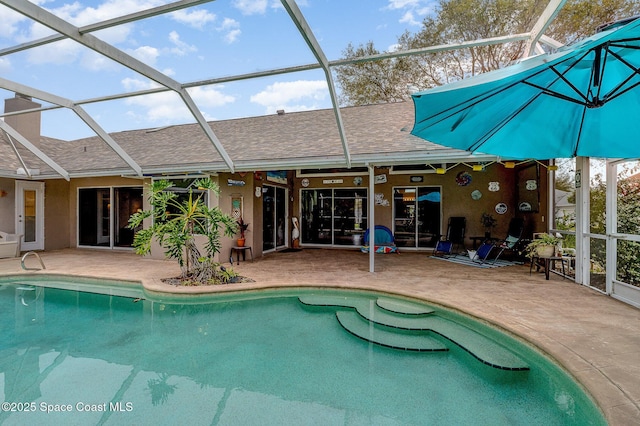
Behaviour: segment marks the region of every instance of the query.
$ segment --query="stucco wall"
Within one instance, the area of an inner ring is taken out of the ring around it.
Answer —
[[[71,247],[69,239],[69,231],[71,227],[76,228],[70,221],[71,211],[69,208],[69,193],[70,183],[65,180],[61,179],[59,180],[49,180],[45,181],[45,246],[45,250],[53,250]]]
[[[11,234],[15,233],[15,181],[12,179],[0,178],[0,231],[6,232]]]

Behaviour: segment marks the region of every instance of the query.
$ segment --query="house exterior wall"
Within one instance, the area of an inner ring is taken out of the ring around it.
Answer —
[[[375,184],[375,193],[382,194],[388,205],[375,205],[375,223],[394,230],[393,215],[393,192],[395,187],[436,186],[441,188],[441,234],[446,234],[448,217],[461,216],[466,218],[466,242],[469,247],[472,243],[470,236],[484,236],[485,229],[480,221],[482,213],[488,213],[497,219],[497,226],[490,231],[494,237],[501,238],[506,237],[510,219],[514,217],[523,217],[525,222],[524,238],[530,238],[534,232],[543,232],[547,229],[545,224],[548,201],[546,196],[548,184],[548,175],[545,168],[541,166],[538,179],[539,207],[536,212],[519,212],[518,207],[518,168],[508,169],[497,163],[486,166],[484,171],[474,171],[468,166],[461,164],[449,170],[444,174],[418,172],[405,174],[390,173],[390,169],[384,167],[375,169],[374,175],[386,175],[386,183]],[[354,175],[328,174],[324,176],[308,176],[309,184],[305,189],[351,188],[358,187],[368,189],[369,181],[367,172],[357,176],[363,179],[359,186],[354,185]],[[301,217],[301,201],[302,179],[306,176],[295,176],[293,180],[294,201],[290,216]],[[472,179],[468,185],[462,186],[457,183],[456,178],[461,172],[468,172]],[[498,214],[495,207],[499,202],[507,205],[506,213]],[[489,182],[499,182],[499,191],[489,191]],[[323,184],[323,180],[343,179],[342,183]],[[477,189],[482,195],[480,199],[474,200],[471,195]],[[412,182],[412,176],[420,176],[423,182]]]
[[[12,234],[15,233],[15,179],[0,178],[0,231]]]
[[[69,209],[70,187],[70,182],[61,179],[59,180],[49,180],[45,181],[45,250],[53,250],[74,247],[76,245],[70,245],[69,234],[71,228],[75,229],[75,225],[71,223],[70,217],[72,216],[76,209]]]

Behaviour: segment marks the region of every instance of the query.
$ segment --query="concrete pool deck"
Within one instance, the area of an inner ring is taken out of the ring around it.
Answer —
[[[31,273],[53,273],[141,281],[148,290],[192,293],[309,286],[376,290],[424,300],[460,310],[498,326],[523,338],[563,365],[594,397],[611,425],[640,424],[640,310],[553,274],[547,282],[541,273],[529,275],[529,266],[513,266],[491,269],[480,269],[429,258],[427,253],[404,252],[400,254],[376,255],[376,273],[368,273],[368,256],[357,251],[308,249],[294,252],[277,252],[232,266],[239,273],[255,282],[206,287],[172,287],[161,282],[161,278],[173,277],[179,274],[177,262],[142,258],[130,252],[70,249],[39,253],[47,269],[43,271],[23,271],[19,259],[0,259],[0,275]],[[37,266],[35,256],[26,260],[27,266]]]

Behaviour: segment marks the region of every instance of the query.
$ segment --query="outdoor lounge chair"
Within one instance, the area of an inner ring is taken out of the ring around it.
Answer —
[[[495,246],[491,241],[485,241],[480,245],[476,251],[475,255],[473,256],[472,261],[480,263],[485,263],[490,262],[489,257]],[[492,263],[496,263],[497,257],[492,259]]]
[[[461,246],[464,250],[464,241],[466,225],[466,217],[450,217],[448,223],[447,232],[444,239],[438,239],[434,249],[433,256],[445,256],[452,255],[454,245]]]
[[[504,251],[513,251],[517,245],[521,240],[524,228],[524,220],[520,218],[512,218],[510,222],[506,238],[496,245],[497,249],[499,250],[496,256],[496,260],[502,255]]]
[[[398,253],[398,251],[394,237],[390,229],[382,225],[376,225],[374,229],[374,247],[375,253]],[[364,244],[361,248],[361,252],[369,252],[370,248],[370,229],[367,229],[364,235]]]
[[[447,257],[451,255],[452,255],[453,243],[452,241],[448,240],[438,240],[436,244],[432,255],[434,256],[438,256]]]

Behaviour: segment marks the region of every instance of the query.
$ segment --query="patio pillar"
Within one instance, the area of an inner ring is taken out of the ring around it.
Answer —
[[[576,157],[576,179],[575,183],[576,187],[576,267],[575,282],[581,284],[589,285],[590,259],[590,242],[589,238],[590,228],[590,165],[588,157]]]
[[[375,272],[375,197],[374,166],[367,164],[369,175],[368,215],[369,243],[369,272],[371,273]]]

